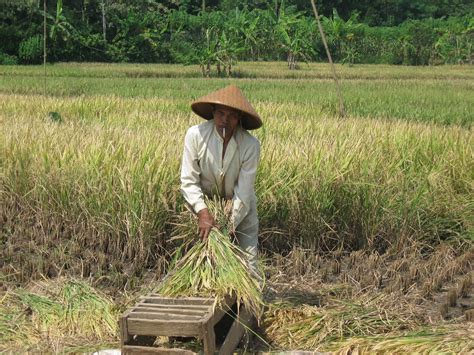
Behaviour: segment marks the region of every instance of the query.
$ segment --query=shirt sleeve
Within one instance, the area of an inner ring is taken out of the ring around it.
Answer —
[[[240,169],[237,183],[234,189],[232,219],[234,227],[235,229],[249,213],[252,201],[256,199],[255,194],[255,181],[260,155],[260,144],[256,138],[253,145],[248,150]]]
[[[204,197],[200,182],[201,171],[198,160],[198,146],[197,141],[198,135],[192,126],[187,132],[185,138],[181,169],[181,191],[186,201],[190,204],[196,214],[197,213],[207,207],[204,201]]]

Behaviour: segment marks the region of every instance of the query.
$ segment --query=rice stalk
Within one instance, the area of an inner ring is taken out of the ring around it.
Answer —
[[[332,344],[332,348],[335,354],[349,354],[376,353],[380,352],[387,353],[421,353],[425,354],[430,353],[469,354],[474,351],[474,328],[472,325],[464,326],[455,326],[453,325],[448,328],[428,329],[424,329],[420,331],[406,334],[399,334],[387,336],[376,336],[356,338],[351,338],[339,343]]]
[[[207,204],[210,211],[215,217],[219,228],[212,229],[206,242],[196,238],[196,220],[185,215],[179,217],[183,223],[178,224],[177,230],[181,231],[180,238],[185,238],[185,242],[177,252],[175,256],[175,261],[169,273],[156,291],[167,296],[213,296],[220,300],[228,296],[235,295],[238,303],[243,305],[259,319],[262,311],[263,301],[258,275],[253,275],[249,268],[248,257],[245,252],[232,242],[229,237],[230,223],[230,204],[217,200],[208,200]],[[183,255],[183,251],[193,243],[192,247]]]
[[[294,305],[283,302],[278,302],[270,304],[268,309],[265,313],[264,329],[268,339],[276,347],[286,349],[292,349],[296,348],[310,350],[318,350],[323,349],[329,344],[343,340],[344,338],[360,336],[374,336],[380,334],[387,334],[401,329],[412,328],[418,325],[417,321],[410,315],[408,309],[404,312],[399,309],[391,311],[388,305],[394,301],[385,296],[380,296],[373,298],[361,297],[350,300],[331,299],[323,308],[306,304]]]
[[[37,350],[48,349],[55,352],[64,350],[67,346],[76,346],[86,342],[90,345],[115,340],[117,332],[117,323],[118,311],[108,297],[93,288],[85,282],[76,280],[56,280],[38,283],[32,288],[21,288],[13,292],[9,292],[0,303],[0,350],[11,350],[27,346]]]
[[[12,293],[7,293],[0,301],[0,352],[5,350],[9,347],[18,347],[37,342],[39,338],[39,334],[32,326],[28,319],[28,315],[16,304],[12,303]]]

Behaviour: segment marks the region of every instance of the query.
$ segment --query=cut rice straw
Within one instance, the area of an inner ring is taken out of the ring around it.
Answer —
[[[474,327],[471,325],[450,325],[449,328],[425,329],[415,333],[391,335],[389,336],[380,336],[350,338],[342,342],[334,344],[339,350],[335,351],[336,354],[353,354],[353,355],[367,353],[432,353],[473,354],[474,350]]]
[[[165,278],[157,290],[161,295],[174,297],[197,296],[209,296],[216,297],[219,302],[227,296],[236,296],[238,306],[242,305],[258,319],[261,317],[263,307],[262,286],[257,276],[252,274],[249,268],[248,255],[230,240],[229,236],[230,224],[229,212],[231,206],[229,201],[207,200],[207,205],[210,211],[214,215],[219,227],[212,229],[206,242],[196,238],[197,223],[195,218],[189,218],[189,214],[180,216],[181,223],[177,224],[178,238],[182,238],[186,241],[176,252],[174,264],[170,272]],[[181,254],[194,243],[184,256]]]

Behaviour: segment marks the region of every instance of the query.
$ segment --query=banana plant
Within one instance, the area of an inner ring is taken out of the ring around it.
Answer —
[[[343,63],[346,62],[353,63],[356,59],[358,54],[356,51],[355,44],[357,39],[357,35],[364,24],[357,23],[357,14],[355,13],[346,21],[339,16],[337,10],[333,8],[333,13],[332,18],[323,17],[322,22],[328,38],[328,41],[333,48],[336,49],[337,56],[341,59]]]
[[[297,68],[297,62],[298,58],[301,58],[308,63],[311,55],[315,54],[315,50],[312,43],[314,30],[315,26],[312,20],[308,22],[304,17],[302,13],[298,13],[288,14],[283,7],[280,11],[278,20],[276,24],[276,31],[279,44],[287,53],[287,63],[290,70]]]
[[[246,50],[242,42],[235,39],[227,35],[225,31],[222,31],[221,35],[220,35],[218,44],[219,48],[217,55],[218,64],[222,64],[224,67],[224,71],[228,76],[232,76],[232,70],[233,66],[237,60],[239,54]]]
[[[202,75],[206,77],[210,77],[211,69],[212,64],[216,64],[218,60],[219,43],[216,37],[216,31],[213,27],[205,29],[205,33],[204,44],[199,50],[197,54],[197,61],[202,71]]]
[[[46,14],[42,11],[39,12],[43,15],[46,15],[46,18],[51,22],[49,34],[49,38],[53,41],[56,41],[59,34],[63,40],[68,39],[74,30],[73,26],[69,23],[67,19],[63,13],[63,0],[57,0],[56,5],[56,12],[55,17],[46,12]]]

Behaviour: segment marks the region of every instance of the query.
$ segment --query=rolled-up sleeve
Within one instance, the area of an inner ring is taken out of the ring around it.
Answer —
[[[186,201],[190,204],[196,214],[197,213],[207,207],[205,203],[200,181],[201,170],[199,165],[198,156],[198,143],[197,145],[198,133],[196,127],[191,127],[187,132],[185,138],[183,155],[181,169],[181,191]]]
[[[255,188],[254,188],[256,176],[260,155],[260,145],[258,140],[254,139],[252,144],[248,149],[244,157],[240,170],[237,182],[234,188],[232,219],[233,219],[234,228],[236,228],[248,214],[250,210],[251,204],[256,198],[255,195]]]

